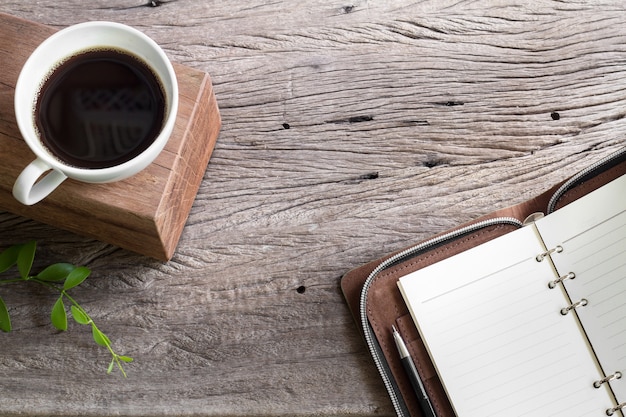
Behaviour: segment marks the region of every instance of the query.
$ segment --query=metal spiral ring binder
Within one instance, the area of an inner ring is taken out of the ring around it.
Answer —
[[[567,279],[574,279],[576,276],[574,272],[569,272],[569,273],[562,276],[548,283],[548,287],[551,289],[555,288],[559,283]]]
[[[537,263],[538,262],[542,262],[545,258],[553,253],[559,253],[563,251],[563,246],[559,245],[554,248],[548,250],[536,256]]]
[[[582,299],[574,303],[569,306],[562,308],[560,312],[562,315],[566,315],[570,312],[569,311],[579,307],[585,306],[588,304],[588,300],[584,298],[582,298]]]
[[[620,371],[616,371],[616,372],[602,379],[598,380],[593,383],[594,388],[600,388],[603,384],[615,379],[619,379],[622,377],[622,373]]]
[[[625,408],[626,408],[626,401],[625,403],[621,403],[615,407],[607,409],[606,411],[606,415],[611,416],[617,411],[621,410]]]

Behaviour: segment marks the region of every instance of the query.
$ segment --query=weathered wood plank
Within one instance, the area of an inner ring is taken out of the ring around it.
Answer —
[[[95,274],[76,292],[120,349],[134,357],[127,380],[102,375],[108,357],[76,326],[68,334],[57,335],[46,325],[50,295],[27,287],[0,288],[0,295],[10,304],[16,331],[2,337],[0,414],[53,415],[299,415],[393,416],[393,410],[340,294],[338,278],[350,268],[497,208],[524,200],[624,145],[626,92],[622,81],[626,16],[622,2],[534,2],[525,6],[506,0],[469,2],[368,1],[287,3],[170,1],[152,9],[143,0],[98,2],[0,1],[0,10],[60,28],[83,20],[110,19],[140,27],[161,44],[174,61],[211,74],[223,121],[221,134],[175,255],[169,263],[161,263],[8,214],[0,214],[0,246],[27,239],[38,239],[43,254],[37,265],[60,258],[90,266]]]

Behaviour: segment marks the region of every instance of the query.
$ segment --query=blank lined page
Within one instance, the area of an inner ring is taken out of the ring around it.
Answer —
[[[564,316],[559,313],[565,298],[561,289],[549,291],[546,283],[555,277],[549,262],[537,262],[535,256],[543,251],[535,228],[531,225],[401,278],[399,286],[458,416],[465,417],[580,416],[602,415],[614,403],[606,389],[593,389],[591,385],[600,372],[576,321],[572,315]]]
[[[591,193],[579,200],[557,211],[536,224],[547,245],[562,245],[563,251],[552,255],[552,259],[560,274],[575,273],[576,278],[562,281],[573,302],[585,298],[588,305],[576,309],[585,330],[606,375],[619,371],[623,374],[622,378],[611,383],[619,402],[626,402],[626,177],[622,177]]]

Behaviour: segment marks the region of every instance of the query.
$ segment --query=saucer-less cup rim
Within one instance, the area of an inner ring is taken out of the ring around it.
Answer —
[[[13,188],[14,197],[23,204],[29,205],[34,204],[47,196],[68,177],[87,183],[103,183],[121,180],[129,177],[144,169],[157,157],[167,142],[175,124],[178,105],[178,85],[173,67],[166,55],[156,42],[139,30],[120,23],[101,21],[93,21],[74,25],[57,32],[42,42],[28,58],[21,71],[16,84],[14,105],[17,124],[23,138],[37,158],[22,171]],[[103,48],[110,48],[128,52],[140,58],[152,68],[160,79],[163,87],[167,105],[163,127],[149,147],[136,157],[124,163],[110,167],[96,169],[75,167],[64,163],[52,155],[41,142],[34,121],[34,109],[40,87],[54,69],[68,58],[82,52]]]

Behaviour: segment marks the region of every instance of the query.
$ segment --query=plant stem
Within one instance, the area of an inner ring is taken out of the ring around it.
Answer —
[[[35,276],[28,276],[26,277],[22,277],[0,280],[0,286],[13,283],[24,282],[34,282],[60,293],[61,296],[65,298],[86,317],[88,321],[86,324],[91,325],[93,333],[96,333],[102,336],[101,340],[96,342],[104,347],[106,347],[112,356],[112,361],[108,371],[109,374],[113,364],[117,365],[123,376],[128,377],[123,367],[121,358],[125,358],[130,360],[130,358],[122,357],[114,351],[108,338],[97,326],[91,317],[83,307],[59,285],[54,283],[42,280]]]
[[[10,279],[0,280],[0,286],[3,285],[20,282],[27,281],[30,277],[28,278],[18,278]]]

